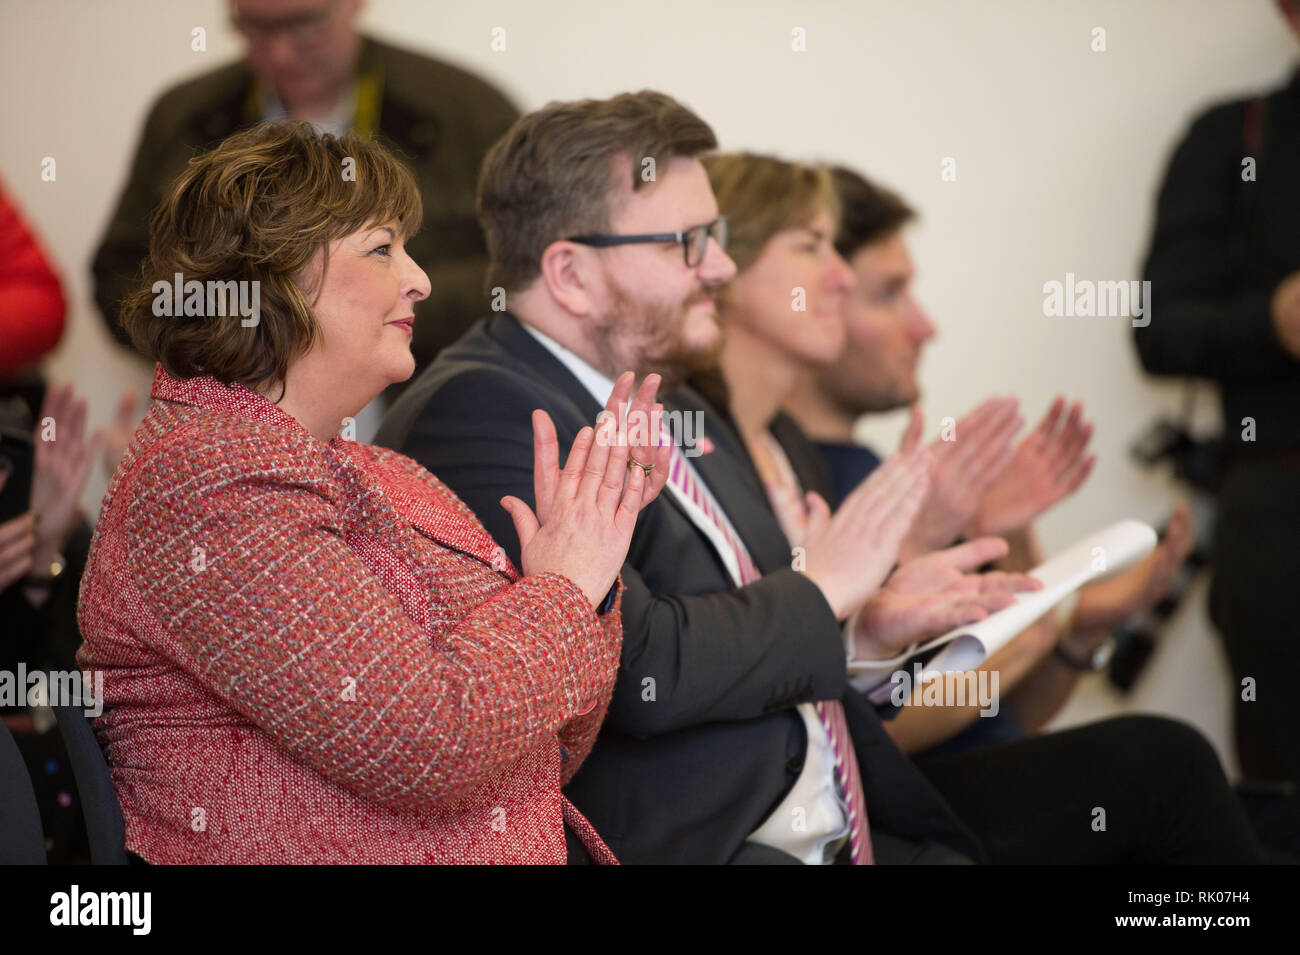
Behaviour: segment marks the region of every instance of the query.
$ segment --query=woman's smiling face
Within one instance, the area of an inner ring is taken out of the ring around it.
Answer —
[[[298,361],[313,366],[313,380],[325,375],[341,390],[357,393],[360,408],[393,383],[408,380],[416,368],[411,348],[415,303],[427,297],[431,289],[427,274],[406,254],[403,235],[397,223],[384,223],[366,228],[330,243],[327,269],[313,309],[321,333],[317,344]],[[319,275],[322,256],[318,255],[313,269]]]

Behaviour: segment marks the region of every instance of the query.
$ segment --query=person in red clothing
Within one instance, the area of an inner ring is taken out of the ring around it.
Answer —
[[[544,411],[532,416],[536,509],[504,497],[522,548],[517,569],[462,502],[434,476],[402,454],[349,440],[350,419],[385,387],[412,375],[411,327],[430,282],[403,247],[421,223],[420,197],[410,173],[381,146],[350,133],[338,139],[291,121],[254,126],[191,162],[155,215],[143,285],[124,303],[123,322],[139,350],[157,361],[152,405],[122,458],[104,500],[81,590],[82,668],[103,673],[102,715],[94,722],[123,808],[128,851],[149,863],[387,863],[616,861],[599,836],[560,792],[588,754],[609,703],[621,647],[619,574],[638,512],[663,486],[669,448],[638,443],[633,414],[651,415],[658,376],[620,378],[607,415],[579,434],[561,471],[554,427]]]
[[[58,276],[45,257],[39,244],[0,182],[0,381],[11,379],[54,349],[64,331],[66,303]]]

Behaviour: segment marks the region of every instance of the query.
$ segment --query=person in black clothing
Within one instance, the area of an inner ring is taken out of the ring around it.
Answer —
[[[1148,325],[1134,329],[1137,352],[1148,373],[1209,379],[1219,384],[1225,432],[1212,561],[1211,617],[1222,634],[1236,683],[1233,689],[1237,753],[1246,779],[1274,782],[1293,793],[1300,778],[1300,696],[1295,689],[1300,673],[1300,592],[1294,577],[1300,562],[1300,72],[1296,72],[1287,85],[1268,94],[1215,105],[1197,118],[1175,150],[1159,193],[1154,234],[1145,265],[1153,306]],[[1294,0],[1280,0],[1278,5],[1295,33],[1300,36],[1300,9]]]

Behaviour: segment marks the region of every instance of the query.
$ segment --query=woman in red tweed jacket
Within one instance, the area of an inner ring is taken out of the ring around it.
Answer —
[[[95,723],[123,807],[128,849],[148,863],[515,862],[614,861],[603,842],[560,792],[592,746],[610,697],[621,645],[618,576],[638,510],[662,488],[668,450],[632,445],[610,424],[580,434],[560,472],[554,430],[544,412],[535,413],[536,508],[505,498],[522,543],[521,576],[463,503],[435,477],[399,453],[347,440],[348,421],[388,385],[412,375],[413,304],[430,294],[428,279],[403,250],[403,239],[419,228],[421,202],[409,173],[381,147],[356,137],[319,137],[308,124],[283,122],[239,133],[191,163],[156,214],[144,286],[123,305],[123,321],[140,351],[158,361],[152,405],[112,479],[97,526],[81,591],[82,667],[104,672],[104,713]],[[648,414],[658,380],[650,375],[633,396],[629,372],[611,400]]]

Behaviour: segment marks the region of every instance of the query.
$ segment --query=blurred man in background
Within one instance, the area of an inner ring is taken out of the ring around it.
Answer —
[[[348,129],[378,137],[400,154],[415,175],[424,203],[424,229],[407,241],[407,252],[428,273],[432,291],[423,307],[431,317],[415,324],[414,353],[420,368],[486,310],[488,300],[483,287],[486,248],[472,207],[478,167],[485,150],[513,123],[518,111],[497,89],[477,77],[446,63],[382,43],[357,32],[361,0],[230,0],[231,23],[247,42],[246,58],[171,88],[151,108],[128,180],[93,262],[96,301],[115,340],[130,348],[117,320],[118,305],[148,252],[148,218],[170,183],[191,157],[240,128],[264,120],[291,118],[310,121],[323,131],[339,134]]]

